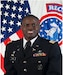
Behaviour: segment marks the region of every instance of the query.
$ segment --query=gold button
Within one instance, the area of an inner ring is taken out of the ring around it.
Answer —
[[[38,61],[38,63],[41,63],[41,61]]]
[[[11,62],[14,63],[14,61]]]
[[[23,61],[23,63],[27,63],[27,61]]]
[[[27,69],[24,69],[25,72],[27,72]]]

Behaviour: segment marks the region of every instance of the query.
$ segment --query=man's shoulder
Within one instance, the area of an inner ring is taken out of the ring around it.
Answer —
[[[57,42],[55,41],[46,39],[42,37],[39,37],[40,42],[42,43],[43,41],[43,43],[54,44]]]
[[[22,39],[20,39],[18,40],[9,42],[7,45],[8,46],[16,45],[22,42]]]

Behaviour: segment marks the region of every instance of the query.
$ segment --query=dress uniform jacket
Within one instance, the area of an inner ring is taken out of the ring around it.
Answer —
[[[6,48],[5,56],[5,60],[4,62],[5,66],[4,64],[6,70],[6,74],[4,75],[61,75],[61,54],[60,49],[57,43],[56,42],[54,43],[50,43],[49,41],[42,38],[38,37],[35,41],[32,46],[25,54],[24,56],[23,40],[23,39],[16,41],[13,42],[8,44]]]

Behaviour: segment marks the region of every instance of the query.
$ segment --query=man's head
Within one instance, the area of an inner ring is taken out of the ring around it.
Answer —
[[[29,16],[25,16],[22,20],[22,23],[21,28],[23,32],[24,36],[26,40],[30,40],[37,36],[40,28],[40,24],[39,20],[36,16],[32,15],[27,15]]]

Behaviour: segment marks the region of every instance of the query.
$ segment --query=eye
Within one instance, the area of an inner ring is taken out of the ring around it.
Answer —
[[[29,25],[30,24],[25,24],[23,25],[28,27]]]
[[[35,27],[36,25],[37,24],[33,23],[32,26]]]

